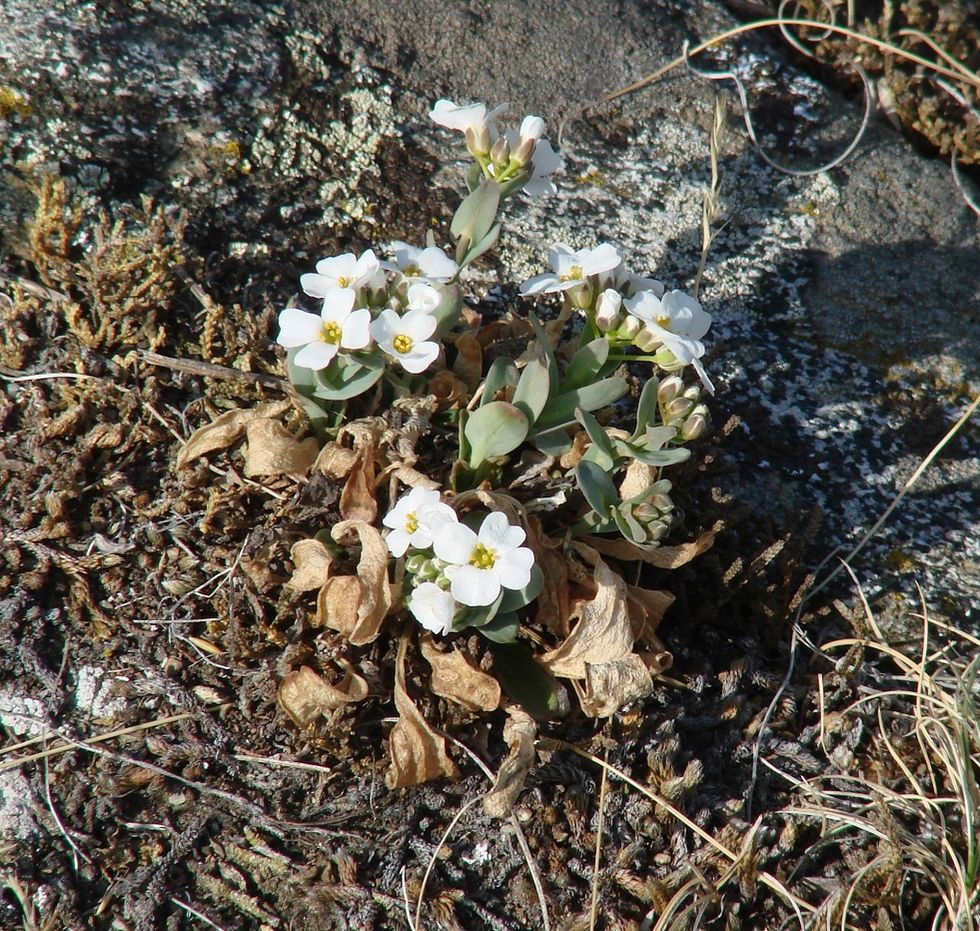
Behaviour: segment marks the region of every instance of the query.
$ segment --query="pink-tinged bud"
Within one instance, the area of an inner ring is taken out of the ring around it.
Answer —
[[[519,166],[523,168],[531,162],[536,145],[536,140],[529,138],[522,138],[520,142],[510,155],[511,161]]]
[[[469,125],[465,130],[464,134],[467,147],[470,153],[476,158],[486,157],[490,149],[491,145],[490,135],[486,124]]]
[[[504,136],[500,136],[493,145],[490,150],[490,158],[493,164],[500,169],[506,168],[511,159],[509,144]]]
[[[608,333],[619,325],[622,296],[613,289],[607,289],[600,294],[596,304],[596,325],[601,332]]]
[[[626,319],[618,330],[624,339],[634,340],[642,330],[644,325],[637,317],[631,315],[627,315]]]
[[[662,344],[662,340],[654,333],[645,327],[634,337],[634,345],[643,352],[648,353],[655,352]]]
[[[678,375],[672,375],[661,381],[658,390],[658,400],[660,404],[665,406],[670,404],[684,388],[683,380]]]

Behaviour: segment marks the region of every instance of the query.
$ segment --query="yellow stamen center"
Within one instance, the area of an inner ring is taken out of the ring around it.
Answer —
[[[350,287],[354,279],[343,276],[338,276],[337,281],[337,285],[341,288],[345,288]]]
[[[341,341],[342,333],[341,327],[336,323],[330,322],[323,325],[320,338],[322,342],[333,344],[337,344]]]
[[[411,352],[414,345],[413,340],[408,336],[404,334],[396,334],[392,341],[392,345],[396,352],[403,354]]]
[[[405,522],[405,529],[408,534],[413,534],[419,529],[419,524],[416,512],[411,512],[406,515]]]
[[[496,557],[494,551],[488,548],[483,543],[478,543],[474,549],[470,559],[470,564],[479,569],[489,569],[493,567],[495,562]]]
[[[419,276],[421,272],[419,268],[416,264],[413,263],[408,265],[401,270],[403,275],[407,277],[412,277]]]
[[[671,317],[667,315],[662,315],[656,318],[656,323],[660,326],[665,329],[670,330]]]
[[[585,277],[581,266],[577,265],[571,266],[566,274],[562,274],[558,276],[560,281],[566,281],[581,280]]]

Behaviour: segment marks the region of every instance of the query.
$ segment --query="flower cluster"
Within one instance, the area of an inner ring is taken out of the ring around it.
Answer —
[[[661,281],[632,274],[626,269],[618,252],[611,244],[603,243],[594,248],[575,251],[563,244],[557,244],[548,252],[552,272],[532,277],[521,286],[520,292],[525,295],[560,293],[568,304],[584,311],[592,325],[614,345],[631,345],[645,353],[653,354],[651,359],[667,371],[675,371],[691,364],[705,388],[712,393],[714,389],[701,361],[706,349],[701,341],[711,324],[711,317],[694,298],[678,290],[667,291]]]
[[[505,104],[488,112],[486,105],[482,103],[460,106],[447,99],[439,99],[428,115],[438,125],[463,133],[469,151],[476,161],[483,177],[495,181],[503,187],[502,197],[519,188],[533,197],[557,192],[550,176],[562,166],[562,160],[545,137],[545,122],[540,117],[529,115],[522,120],[519,129],[511,129],[501,132],[497,125],[499,116],[507,109]]]
[[[380,261],[371,248],[356,257],[352,252],[319,261],[315,273],[301,275],[302,291],[321,302],[319,313],[289,307],[280,312],[278,343],[293,353],[293,365],[318,372],[349,358],[363,364],[382,360],[396,363],[409,374],[418,374],[428,369],[439,355],[440,344],[432,338],[442,322],[456,310],[457,294],[451,284],[458,271],[457,263],[435,246],[420,248],[399,241],[390,245],[393,261]]]
[[[461,619],[464,624],[493,620],[505,592],[524,590],[531,582],[534,559],[532,551],[524,546],[525,530],[510,524],[503,513],[493,512],[485,516],[477,531],[460,521],[455,511],[442,501],[438,492],[415,488],[400,498],[382,522],[389,530],[386,540],[389,550],[394,557],[407,557],[405,565],[408,585],[411,589],[407,601],[407,608],[424,627],[440,635],[448,634]]]

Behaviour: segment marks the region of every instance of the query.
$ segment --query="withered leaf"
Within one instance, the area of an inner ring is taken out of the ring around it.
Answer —
[[[596,555],[593,576],[596,592],[594,599],[577,602],[570,619],[578,618],[578,622],[564,642],[557,648],[541,657],[541,661],[554,675],[580,679],[585,678],[587,664],[597,664],[621,659],[631,653],[634,639],[627,603],[627,590],[625,581]]]
[[[358,628],[358,613],[362,596],[362,585],[356,576],[341,575],[328,578],[320,589],[317,600],[317,610],[315,623],[319,627],[327,627],[341,633],[351,641]]]
[[[647,490],[657,479],[658,470],[652,466],[635,459],[630,462],[619,488],[620,498],[624,500],[640,494]]]
[[[247,444],[243,451],[245,462],[244,472],[247,477],[290,475],[300,477],[308,473],[319,452],[319,442],[311,436],[299,442],[280,421],[268,418],[258,418],[250,421],[246,426]]]
[[[633,622],[633,630],[636,638],[650,645],[656,645],[658,649],[663,649],[663,645],[655,635],[655,631],[667,609],[674,603],[675,596],[668,592],[656,590],[649,590],[635,585],[627,585],[627,593],[628,605]]]
[[[503,736],[509,748],[509,754],[502,764],[492,787],[483,798],[483,807],[487,814],[496,818],[509,818],[527,777],[535,762],[534,740],[536,735],[536,724],[532,717],[517,706],[507,706],[508,719],[504,725]]]
[[[501,696],[500,685],[494,677],[478,669],[460,652],[454,649],[444,653],[439,650],[430,635],[425,635],[420,640],[421,652],[432,668],[431,687],[434,693],[471,710],[492,711],[498,707]]]
[[[403,464],[396,467],[393,473],[397,480],[407,487],[412,488],[421,488],[429,490],[437,490],[442,488],[442,484],[426,475],[413,467]]]
[[[339,506],[340,513],[343,519],[373,524],[377,516],[378,508],[374,493],[375,477],[374,447],[365,445],[360,451],[358,457],[350,471],[340,497]]]
[[[442,370],[430,378],[426,389],[428,393],[435,397],[439,409],[443,410],[454,406],[460,407],[466,404],[470,396],[470,392],[465,383],[453,373],[447,370]]]
[[[585,692],[581,702],[583,710],[587,715],[595,717],[609,717],[626,704],[640,699],[651,693],[653,686],[651,673],[643,659],[634,653],[616,660],[586,665]]]
[[[317,539],[306,539],[297,542],[291,547],[290,554],[295,567],[287,585],[294,590],[303,592],[318,589],[325,584],[329,577],[333,557],[324,545]]]
[[[393,606],[393,594],[387,575],[389,556],[387,547],[377,528],[361,521],[347,520],[339,522],[332,528],[331,535],[336,542],[349,546],[355,537],[359,539],[361,550],[357,568],[357,580],[360,589],[357,603],[355,620],[352,628],[348,631],[338,626],[334,628],[345,633],[352,644],[363,645],[376,639],[383,621]],[[325,608],[324,618],[348,619],[350,604],[350,583],[344,583],[345,589],[334,594],[331,590],[325,597],[323,589],[317,603]],[[334,612],[333,598],[343,601]],[[325,588],[329,588],[334,580],[330,580]],[[334,627],[334,623],[327,621],[328,626]]]
[[[410,635],[407,629],[401,636],[397,655],[394,690],[394,702],[400,718],[392,729],[389,746],[391,762],[386,778],[386,784],[391,789],[416,785],[443,776],[458,778],[458,770],[446,751],[445,740],[431,729],[408,694],[406,688],[405,658]]]
[[[479,383],[482,376],[483,367],[482,362],[482,349],[476,336],[471,332],[464,332],[456,340],[455,347],[458,354],[453,366],[453,371],[467,386],[470,392],[474,391]]]
[[[334,480],[338,480],[347,476],[358,459],[358,453],[354,450],[346,447],[336,442],[332,442],[323,447],[313,465],[313,470],[321,473]]]
[[[709,530],[704,532],[694,541],[676,546],[663,546],[648,548],[640,547],[624,539],[606,538],[595,536],[588,536],[581,538],[583,542],[603,555],[624,561],[639,560],[662,569],[674,569],[684,565],[709,549],[713,544],[716,535],[724,525],[718,522]]]
[[[345,704],[362,700],[368,695],[368,687],[366,681],[356,673],[349,663],[341,660],[345,675],[339,684],[333,686],[308,666],[303,666],[287,675],[280,684],[277,695],[278,704],[298,727],[307,727],[321,717]]]
[[[191,461],[212,451],[227,448],[241,439],[244,435],[247,424],[252,420],[278,417],[291,408],[291,402],[286,400],[261,405],[257,408],[232,410],[221,415],[211,423],[203,426],[193,432],[176,456],[176,467],[180,469],[188,465]]]

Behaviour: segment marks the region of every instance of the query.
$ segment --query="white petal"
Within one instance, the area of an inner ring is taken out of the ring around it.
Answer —
[[[401,333],[408,336],[414,342],[425,340],[431,336],[437,325],[437,320],[432,314],[425,310],[413,309],[404,314],[401,320]]]
[[[356,293],[353,289],[333,287],[326,293],[320,315],[324,323],[334,323],[342,326],[353,308],[356,298]]]
[[[400,316],[391,308],[385,308],[369,326],[369,331],[374,340],[390,355],[394,355],[391,343],[400,325]]]
[[[411,352],[399,356],[399,361],[402,367],[411,374],[418,374],[428,369],[439,355],[440,344],[433,342],[421,342],[415,344]]]
[[[468,563],[478,542],[476,533],[464,524],[456,523],[441,527],[438,535],[434,541],[434,551],[436,556],[446,562],[460,565]]]
[[[329,366],[336,355],[338,347],[334,344],[327,343],[317,340],[316,342],[312,342],[300,349],[294,358],[294,364],[300,367],[316,370],[321,370]]]
[[[695,357],[692,361],[693,366],[706,390],[711,394],[714,394],[715,390],[714,386],[702,364],[699,358]]]
[[[297,308],[287,308],[280,312],[279,319],[280,332],[277,338],[277,342],[286,348],[296,348],[319,340],[322,329],[322,321],[320,317]]]
[[[336,287],[336,281],[332,279],[319,274],[307,273],[300,276],[300,283],[302,288],[305,293],[313,297],[324,298],[329,290]]]
[[[521,590],[530,583],[531,569],[534,563],[534,556],[532,551],[525,547],[520,547],[500,557],[496,560],[493,568],[503,588],[515,590]]]
[[[371,314],[369,309],[362,308],[353,312],[347,317],[342,326],[341,344],[343,348],[353,350],[362,349],[369,345],[371,338],[370,334]]]
[[[625,300],[625,305],[632,314],[645,322],[653,321],[664,312],[660,299],[651,291],[642,291],[632,297]]]
[[[359,284],[365,282],[373,276],[377,271],[379,267],[379,261],[372,249],[366,249],[357,260],[355,266],[355,276]]]
[[[437,247],[426,247],[417,257],[417,263],[423,274],[428,278],[438,281],[447,282],[458,273],[458,264]]]
[[[336,282],[338,278],[343,277],[349,279],[355,277],[357,258],[353,253],[346,253],[341,255],[324,259],[318,262],[316,266],[317,273]]]
[[[420,505],[416,512],[419,523],[424,525],[433,535],[437,534],[446,523],[454,524],[458,523],[458,517],[455,511],[448,505],[440,501],[429,505]],[[438,492],[431,492],[438,497]]]
[[[524,295],[542,293],[546,291],[549,286],[559,284],[559,279],[553,274],[542,274],[533,277],[525,282],[520,286],[519,292]]]
[[[621,261],[621,257],[614,247],[608,243],[602,243],[586,255],[582,270],[589,276],[614,269]]]
[[[529,115],[525,116],[521,124],[519,134],[520,138],[531,138],[535,140],[539,140],[546,130],[546,125],[544,120],[537,116]]]
[[[449,592],[443,590],[433,582],[424,582],[413,591],[408,606],[410,611],[425,628],[439,635],[444,635],[450,632],[456,607],[453,597]]]
[[[439,99],[429,113],[430,118],[437,124],[447,128],[464,132],[470,126],[479,126],[485,123],[487,115],[485,103],[478,103],[467,106],[459,106],[447,99]]]
[[[487,569],[479,569],[474,566],[467,565],[459,567],[453,575],[451,586],[452,595],[461,604],[474,607],[490,605],[495,601],[500,592],[501,584],[494,571]]]
[[[391,554],[397,558],[403,556],[407,550],[411,541],[410,535],[403,529],[394,529],[386,536],[386,543]]]
[[[423,250],[417,247],[403,241],[394,241],[389,244],[388,248],[392,253],[398,268],[403,268],[410,264],[418,264]]]
[[[518,547],[524,542],[526,534],[522,528],[511,525],[504,514],[500,512],[493,512],[484,519],[478,534],[478,541],[499,556],[508,553]]]
[[[521,188],[522,192],[531,197],[549,196],[557,193],[557,187],[549,178],[532,178]]]

